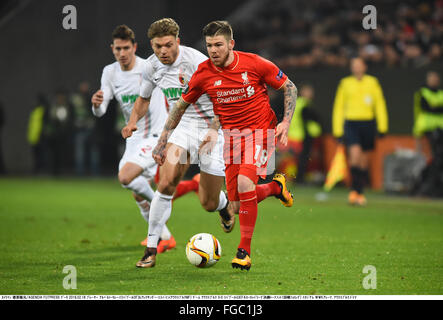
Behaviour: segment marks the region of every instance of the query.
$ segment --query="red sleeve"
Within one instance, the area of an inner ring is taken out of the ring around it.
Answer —
[[[202,87],[203,86],[203,82],[201,81],[200,72],[197,70],[193,75],[188,83],[188,84],[182,95],[182,99],[186,102],[191,104],[196,102],[199,98],[199,97],[205,93]]]
[[[269,85],[273,88],[277,90],[281,88],[287,79],[287,75],[282,72],[275,64],[270,61],[259,56],[257,56],[256,63],[256,69],[262,78],[265,83]]]

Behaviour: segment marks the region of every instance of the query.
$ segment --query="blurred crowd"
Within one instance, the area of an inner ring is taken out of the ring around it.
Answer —
[[[262,5],[248,17],[246,13],[237,21],[232,21],[237,50],[253,52],[270,59],[283,69],[294,68],[320,69],[330,67],[348,68],[351,58],[360,56],[370,65],[378,65],[388,67],[423,67],[435,61],[443,61],[443,0],[375,0],[370,3],[376,8],[376,29],[366,31],[362,25],[363,17],[362,8],[369,3],[365,0],[319,0],[301,1],[283,0],[277,1],[263,0],[256,3]],[[110,106],[106,115],[100,118],[94,117],[91,111],[91,89],[88,82],[82,82],[71,92],[61,89],[51,94],[39,94],[29,116],[28,127],[28,142],[33,152],[34,173],[51,174],[100,175],[113,173],[124,149],[124,142],[120,135],[124,120],[117,105]],[[326,169],[323,167],[321,137],[324,133],[325,125],[331,118],[322,118],[315,110],[315,90],[311,84],[303,84],[300,89],[296,113],[291,125],[290,143],[287,149],[282,149],[277,168],[297,178],[299,184],[305,181],[323,182]],[[282,96],[270,90],[270,96],[273,106],[283,106]],[[0,175],[3,170],[0,144]],[[0,131],[3,120],[0,105]],[[279,116],[283,110],[275,110]]]
[[[94,117],[91,110],[91,92],[89,83],[84,81],[80,83],[74,92],[68,92],[62,89],[57,90],[53,95],[39,94],[36,98],[35,105],[29,116],[28,124],[27,139],[33,153],[33,174],[48,174],[57,175],[61,174],[92,175],[106,174],[117,170],[113,166],[117,163],[124,146],[119,134],[119,129],[123,124],[124,120],[118,108],[111,107],[109,113],[101,118]]]
[[[265,0],[257,14],[250,18],[246,17],[234,24],[236,44],[238,50],[255,52],[276,62],[281,68],[296,67],[336,66],[341,67],[347,66],[351,57],[360,56],[370,64],[380,64],[388,66],[408,66],[419,67],[443,58],[443,0],[408,0],[404,1],[388,0],[376,0],[369,3],[377,9],[376,30],[365,30],[362,25],[363,16],[362,9],[369,2],[360,0],[344,0],[340,1],[328,0],[297,1],[285,0],[277,1]]]

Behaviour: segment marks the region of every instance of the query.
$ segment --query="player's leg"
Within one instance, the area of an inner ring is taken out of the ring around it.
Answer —
[[[172,200],[176,187],[189,166],[188,162],[179,161],[182,159],[187,159],[187,151],[184,149],[176,145],[168,143],[166,149],[167,155],[165,163],[160,168],[160,178],[157,190],[151,203],[149,222],[147,247],[146,247],[144,256],[142,258],[136,265],[138,267],[149,268],[154,266],[156,257],[158,244],[163,227],[166,223],[170,216],[172,208]]]
[[[181,181],[179,183],[176,187],[173,197],[172,201],[173,201],[186,194],[193,191],[198,193],[199,188],[200,174],[196,174],[191,180]],[[167,226],[165,225],[160,236],[160,241],[158,245],[158,253],[162,253],[175,247],[176,245],[175,240]],[[143,246],[147,246],[148,237],[140,243]],[[149,223],[149,214],[147,220]]]
[[[125,157],[120,161],[120,168],[118,176],[121,185],[125,188],[133,191],[133,196],[140,211],[140,213],[145,221],[149,223],[150,202],[154,196],[154,192],[152,189],[148,178],[142,175],[144,170],[140,165],[133,162],[126,162]],[[146,245],[145,240],[141,242],[142,245]]]
[[[235,217],[234,212],[231,208],[226,193],[221,190],[224,182],[224,175],[220,176],[214,175],[201,171],[199,191],[198,194],[200,202],[202,206],[205,210],[209,212],[218,211],[221,219],[221,226],[225,232],[231,232],[234,226],[235,222]]]
[[[273,181],[265,184],[259,184],[256,186],[257,200],[258,203],[262,201],[268,197],[273,196],[279,199],[284,206],[289,207],[293,206],[293,196],[289,190],[286,183],[286,177],[282,174],[278,173],[274,175]]]
[[[166,252],[164,251],[174,248],[176,244],[175,240],[166,224],[163,227],[160,237],[159,247],[161,244],[161,248],[158,253]],[[149,219],[150,207],[151,206],[150,202],[146,200],[142,197],[134,193],[133,195],[137,205],[139,208],[142,216],[147,223],[149,223]],[[146,237],[140,244],[145,247],[147,246],[148,237]]]
[[[256,223],[258,207],[256,189],[256,181],[252,180],[251,177],[253,169],[247,169],[252,172],[244,173],[241,169],[237,178],[239,203],[239,218],[241,239],[238,247],[236,256],[232,261],[232,267],[237,268],[245,269],[249,270],[251,266],[251,261],[250,257],[251,249],[251,242]]]
[[[223,132],[219,130],[218,135],[218,139],[216,144],[210,153],[204,153],[199,155],[199,163],[201,174],[199,192],[199,198],[202,205],[207,211],[218,211],[220,217],[222,230],[227,233],[232,231],[235,223],[235,213],[231,206],[226,193],[221,190],[225,179],[225,163],[223,150],[224,148],[224,141]],[[202,138],[207,135],[207,130],[205,130],[200,133],[200,137],[199,141],[196,141],[196,149],[200,146],[203,141]]]
[[[150,185],[149,181],[141,175],[144,170],[140,165],[132,162],[126,162],[119,171],[118,176],[120,182],[123,187],[127,189],[131,190],[138,195],[142,196],[145,200],[151,201],[154,196],[154,192]]]
[[[195,174],[191,180],[184,180],[180,181],[176,188],[175,192],[173,196],[173,200],[175,200],[190,192],[197,192],[199,191],[200,173],[196,174],[196,176]]]
[[[133,192],[133,196],[136,203],[139,208],[141,214],[144,220],[148,223],[149,221],[150,203],[149,201]]]

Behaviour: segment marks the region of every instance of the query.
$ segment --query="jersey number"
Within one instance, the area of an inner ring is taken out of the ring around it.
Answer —
[[[256,145],[255,148],[255,154],[254,156],[255,164],[258,168],[259,167],[263,166],[267,161],[267,150],[262,150],[262,146],[260,145]]]

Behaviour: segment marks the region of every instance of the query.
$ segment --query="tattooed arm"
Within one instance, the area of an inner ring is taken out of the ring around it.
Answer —
[[[165,150],[168,138],[172,133],[179,123],[189,104],[181,98],[174,106],[168,117],[161,135],[159,139],[157,144],[152,153],[154,160],[160,165],[164,164],[165,156]]]
[[[288,140],[288,134],[289,128],[292,118],[296,106],[297,92],[297,87],[293,84],[291,80],[287,79],[287,80],[280,90],[284,90],[284,116],[282,121],[277,125],[276,132],[276,138],[280,138],[280,142],[284,145],[286,145]]]

